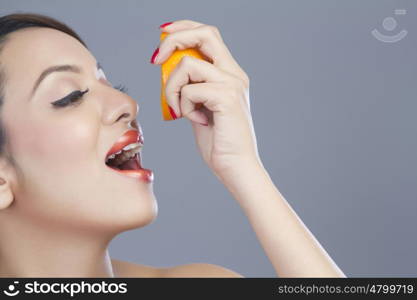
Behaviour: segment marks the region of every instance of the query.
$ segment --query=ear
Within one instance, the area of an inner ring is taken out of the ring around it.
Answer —
[[[14,199],[14,195],[11,182],[12,182],[13,178],[14,178],[12,173],[13,173],[11,166],[4,159],[0,159],[0,210],[4,209],[10,206],[12,203]]]
[[[10,206],[14,199],[14,196],[11,189],[10,184],[6,179],[0,177],[0,210],[4,209]]]

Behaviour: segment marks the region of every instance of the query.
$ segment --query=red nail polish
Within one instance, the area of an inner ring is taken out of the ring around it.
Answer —
[[[174,22],[168,22],[166,23],[165,23],[159,26],[159,28],[163,28],[173,23]]]
[[[174,119],[177,119],[177,117],[174,111],[171,107],[172,106],[169,106],[169,110],[171,115]]]
[[[153,54],[150,61],[153,65],[154,63],[155,58],[159,52],[159,47],[157,48],[156,49]]]

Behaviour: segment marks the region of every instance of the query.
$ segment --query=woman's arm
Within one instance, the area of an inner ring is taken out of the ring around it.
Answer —
[[[228,181],[223,183],[241,206],[248,218],[261,244],[279,277],[346,277],[329,256],[281,194],[275,186],[264,167],[256,161],[243,162],[239,164],[241,170],[236,169],[236,173],[229,177]]]
[[[249,78],[233,57],[223,40],[217,27],[189,20],[178,20],[161,29],[170,34],[159,44],[159,51],[152,63],[161,64],[176,50],[196,48],[204,54],[211,62],[187,56],[184,56],[169,76],[165,88],[166,99],[177,117],[184,117],[190,120],[198,149],[203,159],[214,173],[229,190],[242,207],[275,269],[279,277],[345,277],[297,216],[276,188],[263,166],[259,156],[250,109],[249,88]],[[203,104],[202,109],[197,109],[197,104]]]

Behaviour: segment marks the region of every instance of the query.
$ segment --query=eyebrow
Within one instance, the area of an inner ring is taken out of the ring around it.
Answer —
[[[81,73],[81,68],[75,65],[56,65],[58,66],[53,66],[49,67],[42,72],[36,81],[33,88],[31,94],[31,98],[42,81],[46,77],[50,74],[54,72],[66,72]],[[101,69],[102,67],[98,61],[96,65],[97,69]]]

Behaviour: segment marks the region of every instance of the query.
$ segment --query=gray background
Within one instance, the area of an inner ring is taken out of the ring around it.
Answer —
[[[266,168],[280,191],[346,275],[350,277],[417,276],[417,241],[416,237],[417,215],[417,102],[416,17],[417,1],[308,1],[196,1],[0,1],[0,14],[18,11],[44,13],[64,21],[78,32],[104,67],[111,82],[125,84],[141,108],[138,119],[142,126],[145,138],[144,166],[155,171],[154,189],[160,212],[155,222],[146,227],[122,233],[110,244],[111,257],[154,266],[166,266],[197,262],[215,263],[234,270],[247,277],[276,277],[275,273],[239,205],[206,166],[198,154],[188,120],[162,122],[159,103],[160,91],[160,68],[150,64],[149,59],[159,42],[159,25],[172,20],[189,19],[217,26],[230,50],[251,79],[251,105],[260,154]],[[399,25],[393,33],[407,28],[408,36],[396,43],[382,43],[369,33],[376,27],[383,34],[382,19],[394,16]],[[398,8],[408,9],[406,16],[395,16],[393,11]],[[174,156],[169,157],[164,149],[175,147]]]

